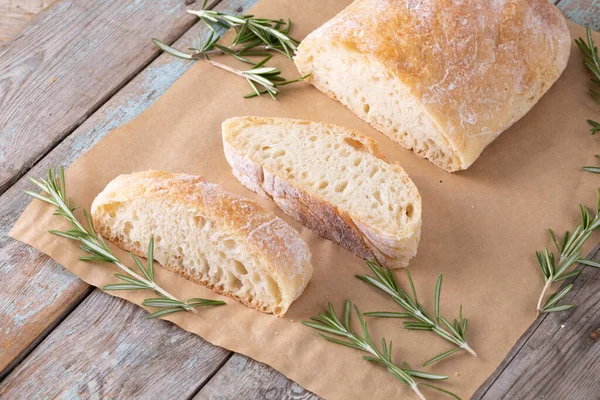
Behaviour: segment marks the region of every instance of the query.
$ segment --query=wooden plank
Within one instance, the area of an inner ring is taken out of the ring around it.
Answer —
[[[559,0],[557,6],[562,11],[566,18],[581,25],[589,27],[593,30],[598,31],[600,30],[600,1],[596,0]]]
[[[214,376],[198,393],[193,400],[235,400],[239,399],[254,400],[270,399],[287,400],[320,400],[318,396],[308,391],[268,366],[245,356],[234,354]]]
[[[494,374],[481,386],[473,398],[489,400],[503,398],[520,399],[537,398],[560,399],[597,399],[600,392],[600,382],[597,378],[600,371],[600,342],[591,340],[590,334],[600,328],[600,292],[598,288],[600,284],[600,270],[592,268],[585,268],[579,277],[573,281],[574,288],[563,302],[579,305],[572,312],[545,314],[539,317],[529,330],[523,335]],[[587,257],[600,261],[600,244]]]
[[[150,37],[157,36],[169,42],[177,38],[194,23],[195,18],[185,12],[185,2],[181,0],[141,1],[101,0],[92,2],[84,0],[62,0],[43,13],[30,25],[0,50],[0,194],[4,191],[36,162],[72,131],[135,75],[158,55],[159,51],[150,41]]]
[[[53,0],[4,0],[0,2],[0,45],[14,36],[28,23],[35,18],[35,16],[48,7],[55,1]]]
[[[190,398],[222,365],[231,352],[209,344],[199,337],[180,329],[176,325],[160,320],[147,320],[145,311],[126,301],[114,298],[100,291],[95,291],[44,340],[0,385],[0,398],[12,399],[73,398]]]
[[[0,325],[2,334],[0,338],[0,377],[4,376],[29,350],[43,334],[55,324],[90,291],[89,286],[45,256],[25,245],[6,236],[9,230],[30,200],[22,191],[32,188],[26,177],[22,178],[0,197]],[[27,175],[34,176],[43,176],[47,167],[61,165],[67,166],[93,146],[112,129],[130,120],[146,109],[153,102],[182,74],[193,64],[167,55],[162,55],[117,94],[37,164]],[[205,36],[209,33],[203,24],[197,24],[175,43],[182,48],[190,47],[199,35]],[[254,4],[256,0],[223,0],[215,9],[230,12],[242,12]]]

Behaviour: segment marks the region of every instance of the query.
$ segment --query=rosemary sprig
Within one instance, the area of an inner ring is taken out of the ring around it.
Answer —
[[[350,301],[346,299],[343,315],[343,323],[338,317],[331,303],[328,304],[328,309],[324,314],[320,313],[309,321],[301,321],[304,325],[328,334],[318,333],[322,337],[331,342],[369,353],[370,355],[364,355],[362,359],[384,365],[387,369],[397,380],[410,387],[421,400],[425,398],[418,388],[418,384],[429,387],[459,399],[457,395],[439,387],[423,382],[417,382],[414,378],[428,380],[444,380],[449,377],[418,371],[410,370],[406,362],[402,368],[392,362],[392,341],[387,342],[383,337],[381,349],[374,343],[369,333],[368,326],[357,306],[354,305],[354,309],[359,319],[362,331],[362,336],[351,328],[351,311],[352,305]]]
[[[175,49],[159,40],[152,39],[153,43],[162,50],[171,55],[188,60],[196,60],[203,59],[214,66],[245,78],[252,89],[252,93],[243,97],[248,98],[268,94],[275,100],[279,91],[279,87],[304,80],[308,75],[294,80],[287,80],[281,76],[281,71],[276,68],[265,66],[272,56],[268,52],[272,50],[284,54],[291,60],[293,54],[296,50],[298,42],[289,36],[291,21],[256,18],[252,15],[244,15],[240,16],[204,9],[205,3],[202,10],[188,10],[188,13],[198,16],[213,32],[203,44],[200,37],[195,46],[189,49],[193,53],[188,53]],[[226,54],[242,62],[253,65],[250,70],[242,70],[211,60],[211,55]],[[230,45],[226,46],[219,43],[221,37],[216,28],[235,29],[236,36]],[[255,63],[247,57],[264,56],[262,60]]]
[[[587,42],[581,37],[575,40],[577,45],[583,54],[584,64],[593,75],[593,77],[589,80],[596,86],[600,88],[600,57],[598,53],[598,50],[593,40],[589,26],[586,30],[586,36]],[[600,123],[590,119],[586,120],[591,127],[590,132],[593,136],[600,131]],[[592,98],[596,103],[600,104],[600,92],[590,88],[589,92]],[[595,173],[600,173],[600,167],[585,166],[582,170]]]
[[[432,331],[444,339],[455,345],[456,347],[438,355],[427,361],[422,366],[426,366],[443,359],[461,350],[465,350],[477,357],[475,351],[468,345],[466,336],[467,320],[462,314],[462,306],[460,307],[458,320],[454,319],[453,324],[440,314],[440,303],[442,279],[442,275],[438,275],[434,295],[434,316],[432,316],[419,301],[413,281],[408,268],[406,270],[412,292],[412,296],[399,287],[390,269],[382,266],[376,261],[366,260],[367,264],[374,276],[366,275],[356,275],[359,279],[389,295],[405,312],[400,313],[394,312],[368,312],[363,315],[385,318],[401,318],[410,320],[404,322],[404,328],[411,330],[423,330]]]
[[[583,54],[584,60],[584,65],[591,71],[594,76],[591,80],[596,86],[600,86],[600,57],[598,53],[598,50],[593,40],[589,26],[586,30],[586,36],[587,42],[582,39],[581,37],[575,40],[577,45]],[[595,102],[600,104],[600,93],[593,89],[589,89],[589,92]]]
[[[201,10],[187,10],[188,13],[198,16],[216,35],[218,26],[227,29],[234,28],[236,32],[236,36],[231,45],[243,45],[246,50],[260,45],[264,45],[270,50],[274,50],[286,55],[291,60],[299,42],[289,36],[289,31],[291,27],[291,21],[276,20],[261,18],[256,18],[252,15],[243,15],[239,16],[210,10],[203,9]]]
[[[154,241],[150,240],[147,256],[148,260],[146,268],[135,254],[130,253],[132,258],[142,275],[123,264],[107,245],[103,238],[95,231],[89,214],[86,210],[82,210],[87,223],[87,228],[76,219],[74,212],[78,207],[71,207],[71,201],[66,192],[64,172],[64,168],[60,167],[58,175],[56,169],[48,169],[47,179],[38,179],[30,177],[30,181],[40,189],[43,194],[27,190],[26,194],[56,207],[54,215],[60,216],[68,220],[72,224],[72,229],[66,231],[50,230],[51,234],[80,242],[81,249],[89,255],[78,258],[83,261],[112,263],[126,273],[114,275],[123,282],[116,284],[105,285],[104,290],[154,290],[159,297],[146,299],[143,304],[150,307],[160,308],[160,310],[149,314],[146,318],[153,318],[181,311],[197,313],[195,307],[225,305],[223,301],[194,298],[184,302],[179,299],[158,285],[155,279],[153,264]]]
[[[597,230],[600,226],[600,188],[598,191],[599,199],[597,204],[595,217],[592,219],[587,207],[580,205],[581,224],[575,228],[573,232],[566,231],[563,238],[562,242],[559,244],[553,231],[549,229],[550,236],[557,250],[558,257],[558,261],[556,261],[555,255],[546,248],[542,251],[536,252],[536,257],[545,281],[545,284],[538,301],[536,309],[538,314],[562,311],[575,307],[575,304],[567,304],[557,305],[559,301],[571,291],[573,284],[568,285],[558,292],[549,297],[546,303],[542,304],[547,292],[553,283],[577,276],[581,273],[581,270],[576,270],[570,271],[570,267],[578,263],[588,266],[600,268],[600,263],[590,260],[581,257],[582,246],[591,235],[593,231]]]

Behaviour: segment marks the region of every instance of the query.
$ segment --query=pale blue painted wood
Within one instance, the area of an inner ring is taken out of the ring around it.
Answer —
[[[70,310],[80,297],[89,291],[88,286],[44,255],[29,247],[6,236],[11,227],[30,200],[22,191],[32,188],[24,175],[0,197],[0,330],[0,376],[38,337],[60,317],[65,310]],[[61,165],[68,166],[105,136],[109,131],[136,117],[166,91],[193,63],[162,54],[91,116],[29,171],[27,176],[43,176],[48,167]],[[176,47],[187,48],[196,40],[199,34],[206,35],[208,31],[203,24],[197,24],[175,43]],[[228,12],[245,11],[256,0],[223,0],[216,8]]]

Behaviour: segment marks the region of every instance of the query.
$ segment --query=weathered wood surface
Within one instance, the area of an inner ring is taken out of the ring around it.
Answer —
[[[566,18],[579,24],[590,28],[597,31],[600,30],[600,1],[596,0],[560,0],[554,4],[562,11]]]
[[[96,1],[78,0],[62,0],[38,16],[35,23],[28,26],[0,50],[0,164],[0,194],[4,191],[46,153],[69,134],[127,82],[151,62],[160,52],[148,39],[156,35],[171,43],[194,23],[195,18],[185,12],[185,2],[181,0],[141,1],[101,0]]]
[[[281,400],[316,400],[321,399],[266,365],[240,354],[234,354],[199,392],[193,400],[231,400],[248,399]]]
[[[87,294],[91,291],[90,287],[46,256],[27,246],[8,237],[7,233],[30,200],[22,191],[31,187],[26,177],[22,177],[8,190],[0,196],[0,325],[3,333],[0,337],[0,377],[6,374],[35,343]],[[162,55],[137,76],[30,170],[27,176],[43,176],[48,167],[60,165],[67,166],[89,149],[111,130],[133,118],[144,110],[172,85],[171,84],[193,64],[167,55]],[[255,0],[223,0],[215,9],[230,12],[240,12],[249,8]],[[208,31],[203,24],[197,24],[174,44],[183,48],[190,46],[199,34],[206,35]]]
[[[100,291],[95,291],[48,336],[4,381],[0,387],[0,398],[10,399],[79,398],[131,398],[180,399],[191,398],[222,365],[231,352],[209,344],[199,337],[189,333],[166,321],[146,319],[147,312],[132,304],[120,299],[113,298]]]
[[[0,0],[0,46],[20,31],[38,14],[43,10],[51,5],[56,0]]]
[[[583,272],[571,283],[575,286],[563,302],[579,305],[571,312],[548,314],[540,316],[517,343],[497,370],[482,386],[473,398],[477,399],[492,400],[503,398],[518,399],[596,399],[600,398],[600,305],[600,269],[584,268]],[[587,257],[600,261],[600,244]],[[598,340],[592,340],[591,333],[598,330]]]
[[[66,315],[79,301],[71,297],[84,297],[89,292],[89,288],[44,256],[5,237],[5,233],[28,202],[20,192],[29,185],[21,178],[13,187],[0,198],[0,318],[7,314],[13,324],[11,332],[6,338],[0,337],[0,361],[11,343],[19,344],[20,338],[27,337],[18,347],[21,354],[26,348],[24,341],[31,348]],[[38,176],[50,165],[69,164],[94,144],[110,130],[137,115],[153,101],[182,73],[186,70],[189,64],[166,56],[162,56],[103,106],[32,169],[31,174]],[[269,367],[234,354],[208,383],[194,386],[198,398],[245,398],[249,399],[268,398],[318,398],[310,393],[301,391],[298,386]],[[62,327],[74,317],[87,322],[102,318],[102,313],[116,306],[120,300],[94,292],[93,296],[89,297],[50,334],[49,339],[56,332],[69,332]],[[108,385],[124,396],[138,394],[136,387],[142,384],[126,370],[117,368],[113,371],[122,372],[121,381],[115,376],[108,381],[104,381],[100,393],[109,394]],[[13,377],[35,357],[38,366],[45,368],[47,379],[58,372],[42,362],[49,349],[44,340],[24,362],[13,371],[1,386],[16,382]],[[515,355],[525,354],[524,359],[530,358],[533,351],[528,345],[517,346],[518,350],[513,352],[509,366],[517,359]],[[506,366],[488,386],[495,389],[505,378],[505,374],[518,373]],[[152,341],[140,342],[136,351],[152,352],[156,350]],[[177,44],[184,48],[197,36],[188,32]],[[111,363],[103,363],[96,377],[111,374]],[[78,377],[83,381],[94,376],[81,365]],[[107,361],[119,356],[119,351],[115,346],[108,350]],[[561,0],[558,7],[567,10],[577,1]],[[576,282],[576,286],[585,284],[590,271],[585,271]],[[570,357],[566,368],[578,366],[575,357]],[[16,305],[19,310],[14,319],[3,310],[12,311]],[[95,341],[80,336],[81,343],[85,342],[92,346]],[[542,317],[533,326],[539,326],[550,317]],[[539,331],[531,328],[527,337],[534,337]],[[84,308],[93,297],[96,307]],[[598,3],[593,0],[579,7],[590,7]],[[574,335],[589,336],[589,332],[570,332]],[[239,0],[240,4],[247,6],[255,1]],[[83,387],[81,397],[89,397],[87,389]],[[592,365],[589,372],[598,372],[600,368]],[[166,378],[177,381],[176,375],[170,375]],[[41,303],[41,299],[51,302],[48,306]],[[143,323],[139,329],[150,330]],[[94,368],[96,364],[90,363],[86,368]],[[187,392],[186,397],[194,394],[194,390]],[[4,320],[0,320],[0,325],[4,331]],[[560,333],[571,328],[567,324]],[[8,268],[12,268],[12,273],[4,272]],[[87,335],[86,330],[76,335]],[[115,328],[115,332],[121,332],[120,328]],[[193,336],[182,331],[182,335]],[[54,311],[47,312],[55,305]],[[18,278],[13,278],[16,270]],[[207,359],[198,362],[211,362]],[[87,77],[79,75],[80,80]],[[23,380],[28,375],[22,374]],[[35,296],[42,297],[36,301]],[[57,285],[61,288],[57,293]]]

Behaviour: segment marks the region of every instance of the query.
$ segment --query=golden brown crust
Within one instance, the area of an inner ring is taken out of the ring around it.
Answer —
[[[558,78],[566,66],[570,50],[570,37],[564,18],[558,9],[547,0],[507,0],[488,2],[473,0],[357,0],[334,18],[308,36],[300,45],[297,58],[300,71],[308,74],[306,62],[323,42],[352,49],[383,64],[391,76],[398,79],[411,90],[411,94],[422,104],[462,159],[461,169],[468,167],[491,141],[527,113],[531,108]]]

